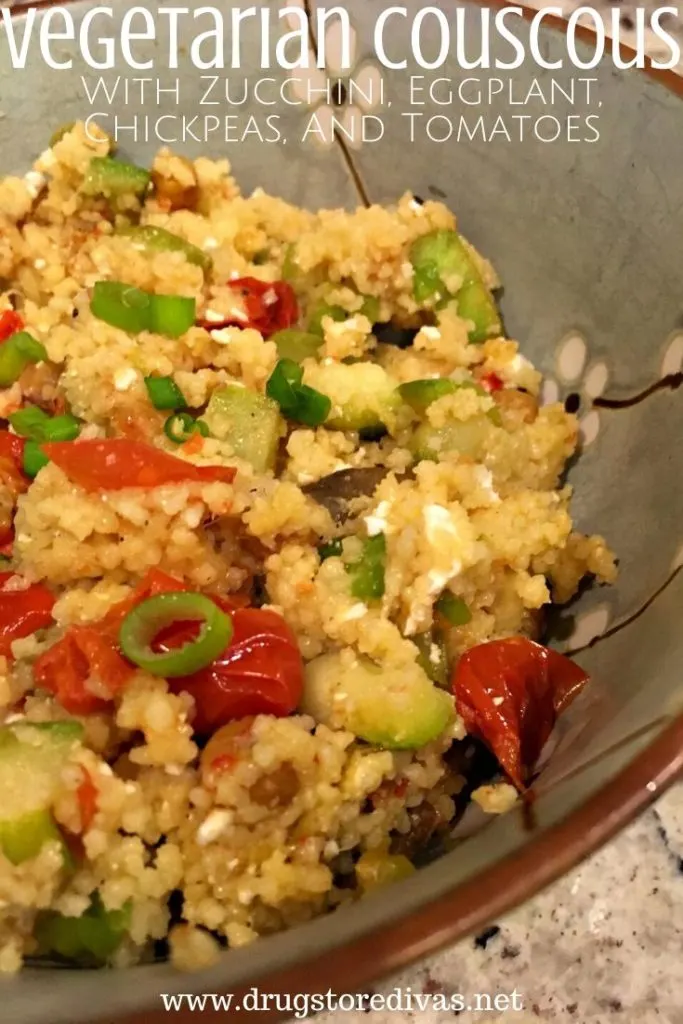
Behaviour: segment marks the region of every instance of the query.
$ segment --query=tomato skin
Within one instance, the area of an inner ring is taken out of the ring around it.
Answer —
[[[456,700],[456,707],[469,734],[481,739],[491,750],[510,779],[521,792],[525,789],[525,778],[536,762],[554,726],[557,717],[586,683],[587,674],[569,659],[524,637],[512,637],[478,645],[465,652],[455,667],[451,680],[451,688]]]
[[[95,674],[108,690],[112,699],[126,686],[136,669],[121,654],[118,648],[118,633],[121,623],[130,610],[143,600],[157,594],[186,589],[184,584],[157,568],[149,570],[130,596],[112,607],[101,620],[91,626],[71,626],[56,644],[39,656],[34,665],[34,676],[38,685],[54,693],[64,708],[74,714],[90,714],[107,709],[108,701],[89,692],[86,687],[87,679]]]
[[[230,287],[240,291],[245,310],[245,317],[228,317],[219,322],[205,321],[199,322],[208,330],[219,329],[229,326],[236,326],[242,328],[252,328],[258,330],[266,339],[278,331],[291,326],[296,322],[298,315],[298,304],[294,291],[286,281],[278,281],[271,283],[247,276],[230,281]],[[272,294],[274,301],[268,301]]]
[[[9,488],[15,496],[25,492],[29,485],[29,481],[23,472],[23,457],[25,441],[24,439],[5,430],[0,430],[0,482]]]
[[[0,459],[5,459],[13,463],[20,472],[23,464],[23,456],[25,443],[25,439],[17,435],[13,434],[8,430],[0,430]]]
[[[23,319],[18,313],[13,310],[4,310],[0,315],[0,343],[7,341],[13,335],[23,329],[24,325]]]
[[[51,625],[53,621],[52,612],[55,600],[49,590],[43,584],[34,584],[22,590],[5,591],[5,585],[10,578],[15,577],[16,573],[0,573],[0,654],[11,658],[11,643],[15,640],[29,636],[37,630]]]
[[[196,712],[192,727],[199,735],[208,735],[232,720],[260,714],[267,714],[282,717],[292,713],[300,701],[303,685],[303,663],[295,638],[282,618],[274,612],[249,608],[233,610],[233,637],[226,651],[208,667],[190,676],[170,681],[170,685],[175,692],[186,691],[195,698]]]
[[[103,618],[97,624],[99,628],[107,632],[113,637],[117,637],[120,626],[126,615],[142,601],[154,596],[165,593],[184,591],[189,589],[183,582],[155,567],[149,570],[133,591],[131,595],[110,608]]]
[[[198,466],[178,458],[144,442],[121,438],[116,439],[55,442],[44,444],[42,449],[70,480],[89,492],[137,487],[150,488],[165,484],[181,482],[232,482],[237,471],[232,467]]]
[[[32,668],[37,685],[54,693],[62,706],[73,714],[86,715],[106,710],[110,701],[125,687],[136,670],[122,657],[114,640],[96,626],[71,626],[58,642],[38,657]],[[85,687],[90,676],[97,677],[109,692],[108,699],[94,695]]]

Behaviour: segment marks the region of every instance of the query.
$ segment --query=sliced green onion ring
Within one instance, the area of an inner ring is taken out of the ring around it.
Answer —
[[[168,439],[177,444],[181,444],[189,440],[194,434],[198,433],[205,437],[209,437],[209,430],[206,424],[200,420],[195,420],[188,412],[179,412],[170,416],[166,421],[164,425],[164,433]]]
[[[232,619],[207,597],[198,593],[174,592],[159,595],[146,599],[129,612],[122,622],[119,633],[119,643],[126,658],[151,674],[171,678],[189,675],[207,666],[223,652],[230,642],[233,631]],[[197,622],[201,625],[196,639],[170,651],[156,653],[152,648],[154,640],[162,630],[180,622]]]

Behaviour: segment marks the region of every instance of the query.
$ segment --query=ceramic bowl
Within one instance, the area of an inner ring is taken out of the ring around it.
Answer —
[[[508,332],[546,376],[546,391],[578,406],[584,449],[568,475],[575,489],[573,511],[580,530],[604,532],[620,559],[620,577],[616,587],[589,590],[556,618],[552,635],[592,673],[592,683],[562,722],[538,784],[532,822],[517,812],[473,825],[461,844],[399,886],[346,910],[224,956],[218,966],[200,976],[181,977],[163,963],[121,972],[30,970],[1,985],[5,1019],[30,1024],[105,1020],[151,1022],[164,1021],[159,992],[238,991],[257,983],[265,991],[350,991],[479,927],[565,871],[615,832],[677,775],[683,763],[681,704],[683,511],[681,362],[683,358],[680,212],[683,208],[683,107],[679,80],[673,74],[617,73],[608,61],[583,74],[595,78],[592,112],[600,115],[598,142],[487,141],[407,142],[402,124],[410,72],[388,72],[372,56],[372,26],[384,6],[376,0],[348,2],[355,30],[352,79],[385,81],[384,138],[376,143],[319,145],[298,140],[312,109],[280,106],[287,143],[187,143],[180,151],[229,156],[245,192],[257,186],[309,207],[395,200],[403,191],[442,199],[456,210],[463,232],[496,264],[504,283],[502,307]],[[0,150],[3,173],[25,170],[57,125],[91,113],[80,75],[92,86],[98,73],[79,64],[73,44],[63,44],[63,54],[75,56],[71,72],[49,70],[32,49],[24,71],[10,71],[4,37],[0,41]],[[576,71],[543,71],[530,62],[513,72],[462,71],[451,59],[438,73],[457,85],[467,76],[513,78],[517,95],[548,92],[553,77],[566,92]],[[204,83],[186,61],[177,71],[154,73],[181,82],[182,96],[175,114],[197,114]],[[330,104],[317,104],[321,123],[352,117],[356,96],[345,72]],[[247,27],[243,42],[247,68],[236,77],[284,79],[286,72],[254,70],[260,54],[257,30]],[[541,51],[550,59],[564,52],[561,23],[541,31]],[[102,108],[131,122],[133,114],[155,113],[155,103],[132,100]],[[120,137],[121,150],[145,164],[159,143]],[[393,54],[409,52],[406,24],[397,19],[390,40]],[[494,96],[487,118],[510,114],[507,94]],[[317,71],[317,82],[337,78],[335,47],[330,44],[327,71]],[[532,94],[523,111],[535,119],[549,112]],[[78,23],[93,3],[81,0],[68,6]],[[114,0],[115,26],[130,5]],[[163,64],[164,38],[148,51]],[[239,113],[263,117],[264,109],[247,104]],[[425,115],[444,114],[444,108],[428,101]],[[272,44],[282,29],[273,18]]]

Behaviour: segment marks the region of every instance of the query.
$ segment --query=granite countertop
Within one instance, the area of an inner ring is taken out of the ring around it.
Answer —
[[[524,1008],[519,1012],[442,1011],[437,1008],[412,1014],[386,1011],[363,1013],[330,1013],[315,1019],[321,1024],[414,1024],[491,1024],[504,1021],[508,1024],[679,1024],[683,1021],[683,922],[678,915],[683,908],[683,783],[668,791],[657,804],[585,863],[520,908],[493,923],[489,928],[375,988],[386,996],[395,988],[420,993],[472,996],[479,993],[511,995],[515,989]]]
[[[683,900],[683,783],[668,792],[625,831],[572,872],[521,907],[497,921],[479,935],[463,941],[374,989],[386,995],[396,988],[435,995],[519,994],[523,1011],[483,1012],[432,1009],[412,1014],[386,1010],[366,1013],[340,1012],[316,1016],[318,1024],[449,1024],[457,1019],[458,1024],[536,1024],[683,1024]],[[633,41],[636,6],[651,10],[660,5],[651,1],[637,6],[627,0],[596,0],[594,7],[606,13],[614,6],[620,7],[624,42]],[[676,36],[683,51],[683,18],[670,12],[662,20],[662,25]],[[663,54],[661,43],[649,30],[646,37],[651,57]],[[566,16],[582,4],[580,0],[559,0]],[[558,5],[558,0],[526,0],[531,7]],[[683,75],[683,56],[677,70]]]
[[[320,1024],[442,1024],[492,1024],[503,1021],[514,1024],[683,1024],[683,783],[669,790],[652,808],[586,862],[526,904],[497,921],[479,935],[463,941],[376,988],[377,993],[389,994],[394,988],[432,994],[519,993],[525,1009],[520,1012],[428,1011],[411,1013],[372,1011],[368,1013],[331,1013],[317,1018]],[[606,12],[618,4],[626,43],[633,37],[635,4],[624,2],[607,3],[596,0],[595,9]],[[683,50],[683,9],[678,16],[665,14],[663,25],[676,36]],[[653,33],[647,33],[649,54],[656,57],[662,52]],[[560,0],[566,15],[581,5],[581,0]],[[551,6],[544,0],[525,0],[531,7]],[[650,2],[639,5],[651,10],[661,5]],[[683,57],[676,70],[683,75]]]

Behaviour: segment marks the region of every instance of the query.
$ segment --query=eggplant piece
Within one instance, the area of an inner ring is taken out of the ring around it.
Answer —
[[[303,487],[302,491],[326,508],[336,523],[341,524],[349,518],[349,503],[362,496],[371,497],[379,484],[390,471],[385,467],[375,466],[376,467],[355,468],[340,470]]]
[[[384,344],[403,349],[410,347],[413,343],[419,329],[414,327],[402,327],[391,322],[377,323],[373,326],[373,333],[379,343]]]

